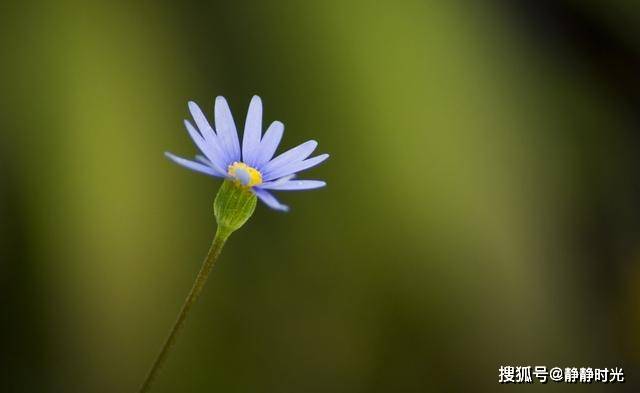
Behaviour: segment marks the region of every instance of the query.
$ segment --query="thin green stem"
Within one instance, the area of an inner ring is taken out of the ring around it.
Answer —
[[[171,349],[175,343],[177,336],[184,324],[189,312],[199,296],[205,284],[209,274],[217,259],[230,233],[219,226],[205,259],[192,287],[162,348],[145,379],[138,392],[141,393],[148,392],[159,372],[166,360]]]

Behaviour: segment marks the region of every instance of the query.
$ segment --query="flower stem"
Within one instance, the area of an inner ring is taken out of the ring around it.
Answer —
[[[175,343],[177,336],[184,324],[189,312],[199,296],[204,286],[209,274],[221,251],[231,231],[226,230],[219,226],[206,257],[192,287],[164,344],[160,352],[156,358],[152,366],[138,392],[141,393],[148,392],[159,372],[166,360],[171,349]]]

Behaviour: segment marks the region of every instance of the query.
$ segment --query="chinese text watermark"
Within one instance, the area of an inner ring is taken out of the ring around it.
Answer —
[[[621,367],[610,368],[574,367],[564,367],[566,368],[554,367],[549,369],[545,366],[499,366],[499,383],[504,384],[514,383],[515,384],[525,384],[540,383],[545,384],[549,382],[562,383],[582,383],[586,384],[597,383],[625,383],[624,372]]]

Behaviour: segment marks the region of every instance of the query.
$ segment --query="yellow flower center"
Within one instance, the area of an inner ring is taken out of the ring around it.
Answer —
[[[228,166],[228,174],[237,181],[244,186],[248,187],[252,187],[258,185],[262,183],[262,176],[260,172],[256,169],[242,162],[235,162]]]

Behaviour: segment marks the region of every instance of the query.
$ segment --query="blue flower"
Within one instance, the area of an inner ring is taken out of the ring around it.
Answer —
[[[280,121],[274,121],[262,136],[262,103],[260,97],[254,96],[249,105],[241,148],[237,131],[230,109],[224,97],[216,97],[214,112],[216,131],[212,128],[204,114],[195,102],[189,102],[188,106],[195,122],[196,128],[188,120],[184,121],[187,131],[203,155],[196,155],[196,161],[188,160],[167,152],[166,156],[178,164],[195,171],[216,177],[234,180],[240,185],[249,188],[260,200],[273,209],[287,211],[288,207],[280,203],[268,190],[303,190],[319,188],[326,185],[325,181],[313,180],[293,180],[297,173],[316,166],[328,158],[329,154],[322,154],[308,159],[318,144],[315,140],[310,140],[273,158],[283,134],[284,126]]]

